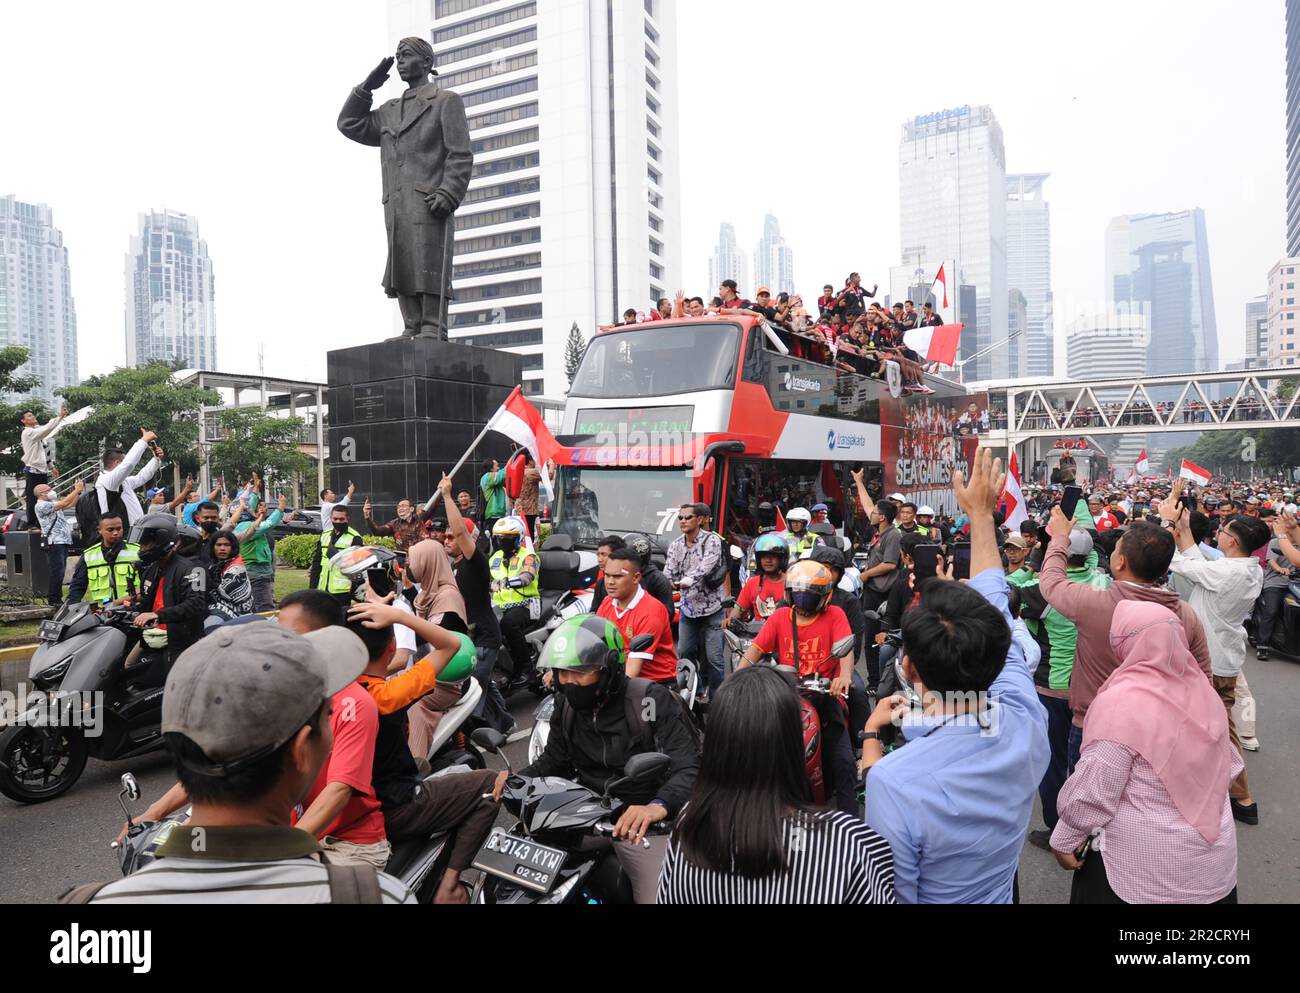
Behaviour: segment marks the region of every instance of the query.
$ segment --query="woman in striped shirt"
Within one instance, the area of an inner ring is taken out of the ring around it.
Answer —
[[[893,862],[889,844],[861,821],[840,812],[819,810],[811,805],[804,760],[801,712],[797,691],[774,669],[755,667],[737,672],[723,683],[713,702],[700,770],[691,800],[678,819],[659,880],[658,904],[732,903],[833,904],[894,903]]]

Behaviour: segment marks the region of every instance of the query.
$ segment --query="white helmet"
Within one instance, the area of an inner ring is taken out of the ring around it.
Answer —
[[[811,521],[811,513],[805,508],[799,507],[791,510],[786,516],[787,522],[796,520],[804,522],[806,524]]]
[[[935,513],[934,509],[927,505],[925,505],[917,509],[916,516],[929,516],[933,517]]]

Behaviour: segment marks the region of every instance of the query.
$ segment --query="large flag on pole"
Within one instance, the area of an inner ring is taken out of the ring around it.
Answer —
[[[936,302],[936,309],[942,318],[948,321],[951,316],[952,305],[948,285],[948,278],[944,264],[941,264],[931,288],[931,293],[934,297]]]
[[[1147,475],[1150,471],[1150,464],[1148,458],[1147,452],[1144,448],[1138,457],[1135,466],[1135,470],[1138,475]]]
[[[947,324],[937,327],[920,327],[907,331],[904,336],[904,343],[920,355],[923,363],[937,363],[949,366],[954,366],[964,325],[959,324]]]
[[[1213,474],[1185,458],[1180,469],[1179,478],[1191,481],[1196,485],[1203,487],[1209,484]]]
[[[520,386],[516,387],[488,423],[485,429],[502,433],[529,452],[541,474],[540,483],[550,500],[554,499],[552,482],[546,469],[546,462],[561,448],[545,424],[541,414],[525,397]]]
[[[1028,518],[1026,503],[1022,490],[1017,454],[1013,450],[1010,460],[1004,489],[999,502],[1005,504],[1005,526],[1013,532]]]

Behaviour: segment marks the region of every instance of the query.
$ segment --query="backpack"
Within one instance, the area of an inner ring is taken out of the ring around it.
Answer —
[[[706,544],[711,536],[717,538],[721,547],[719,561],[717,565],[701,579],[701,584],[708,590],[715,590],[721,587],[730,573],[730,563],[725,545],[720,536],[710,531],[704,539]]]
[[[97,534],[100,520],[102,516],[99,503],[99,488],[91,486],[84,492],[75,505],[75,514],[83,540],[87,545],[95,543],[91,538]],[[125,504],[119,491],[107,491],[108,513],[120,516],[125,526],[129,525]]]
[[[382,894],[379,884],[377,870],[371,865],[344,865],[325,863],[330,891],[330,902],[334,904],[382,904]],[[65,905],[88,905],[94,897],[111,883],[92,883],[78,886],[67,891],[58,898],[57,903]]]

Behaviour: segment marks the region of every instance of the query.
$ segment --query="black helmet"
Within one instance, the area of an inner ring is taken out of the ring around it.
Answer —
[[[845,561],[843,553],[837,548],[823,544],[815,547],[808,557],[813,561],[818,562],[843,573],[845,569]]]
[[[624,543],[626,547],[634,551],[640,559],[643,572],[650,567],[653,548],[649,538],[645,535],[640,533],[632,533],[625,536]]]
[[[159,513],[152,513],[139,518],[132,527],[129,541],[139,546],[139,560],[144,563],[156,562],[164,557],[176,546],[178,538],[178,528],[176,518],[169,514]]]
[[[776,510],[773,504],[767,501],[763,501],[758,504],[757,509],[757,515],[759,526],[774,527],[776,520]]]
[[[182,523],[177,526],[177,548],[178,554],[184,557],[192,557],[198,554],[206,539],[204,535],[198,528]]]

